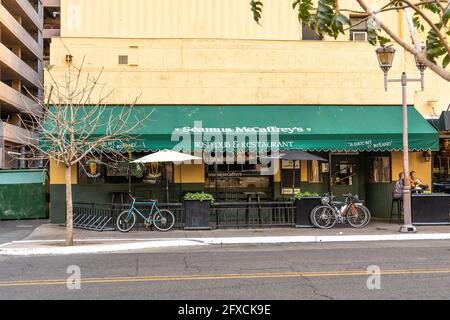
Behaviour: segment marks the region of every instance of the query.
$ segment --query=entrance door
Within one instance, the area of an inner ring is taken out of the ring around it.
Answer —
[[[360,187],[359,182],[360,178],[359,155],[332,155],[332,190],[334,195],[340,199],[342,199],[342,194],[352,193],[353,194],[360,194]]]

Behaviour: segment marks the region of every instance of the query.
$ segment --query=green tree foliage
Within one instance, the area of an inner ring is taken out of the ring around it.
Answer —
[[[415,0],[415,2],[406,0],[385,1],[384,5],[375,12],[370,11],[364,1],[356,1],[363,11],[356,11],[349,8],[341,8],[338,0],[293,0],[292,8],[297,11],[299,23],[307,25],[319,35],[336,38],[351,27],[351,22],[348,17],[349,12],[365,14],[368,28],[368,41],[373,45],[383,45],[393,42],[397,42],[404,47],[410,45],[405,43],[398,37],[389,37],[382,34],[382,29],[392,35],[394,26],[387,26],[380,27],[376,20],[376,16],[380,17],[384,12],[395,11],[399,12],[407,8],[413,12],[413,24],[416,32],[426,34],[426,59],[433,64],[442,66],[442,77],[450,82],[450,73],[444,69],[450,64],[450,53],[448,40],[450,36],[450,1],[438,0]],[[260,25],[263,17],[263,0],[252,0],[250,4],[254,20]],[[432,69],[439,74],[440,67]],[[407,48],[411,53],[411,46]],[[386,29],[392,27],[391,31]]]

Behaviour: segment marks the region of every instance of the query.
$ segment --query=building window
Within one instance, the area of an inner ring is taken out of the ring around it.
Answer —
[[[433,177],[434,181],[439,182],[444,181],[450,179],[450,139],[440,139],[440,150],[437,152],[433,152]]]
[[[350,16],[351,27],[350,28],[350,40],[353,41],[367,41],[368,37],[368,27],[367,16]]]
[[[391,182],[391,175],[390,156],[379,156],[377,157],[369,157],[367,160],[368,183],[386,183]]]
[[[128,56],[126,55],[119,55],[119,65],[128,65]]]
[[[124,184],[128,183],[130,179],[133,184],[164,185],[167,178],[169,183],[173,183],[174,179],[174,169],[172,163],[163,164],[159,163],[145,164],[147,165],[137,164],[130,164],[126,162],[114,162],[111,160],[106,158],[101,160],[95,159],[87,159],[79,163],[78,168],[78,182],[80,185],[87,184]]]
[[[302,24],[302,40],[322,40],[322,37],[313,30],[310,25],[303,23]]]
[[[313,183],[321,183],[323,182],[322,175],[322,171],[321,164],[316,160],[312,161],[308,161],[308,182]]]

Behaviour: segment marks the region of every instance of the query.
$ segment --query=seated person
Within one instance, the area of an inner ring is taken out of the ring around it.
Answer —
[[[395,200],[399,200],[403,199],[404,181],[404,175],[405,174],[401,173],[399,175],[399,180],[396,182],[395,187],[393,191],[393,199]]]
[[[417,190],[421,192],[428,189],[429,187],[428,185],[424,184],[421,180],[416,177],[416,173],[415,171],[411,171],[410,174],[410,181],[411,189],[412,191]]]

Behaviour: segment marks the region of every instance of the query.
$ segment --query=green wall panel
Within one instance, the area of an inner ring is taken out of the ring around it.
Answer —
[[[394,186],[392,183],[366,183],[366,204],[370,211],[373,217],[385,219],[389,219],[391,210],[392,197],[392,193]]]
[[[0,220],[28,219],[43,218],[47,218],[48,214],[46,195],[46,188],[45,183],[46,175],[44,171],[40,170],[6,170],[0,172]]]

